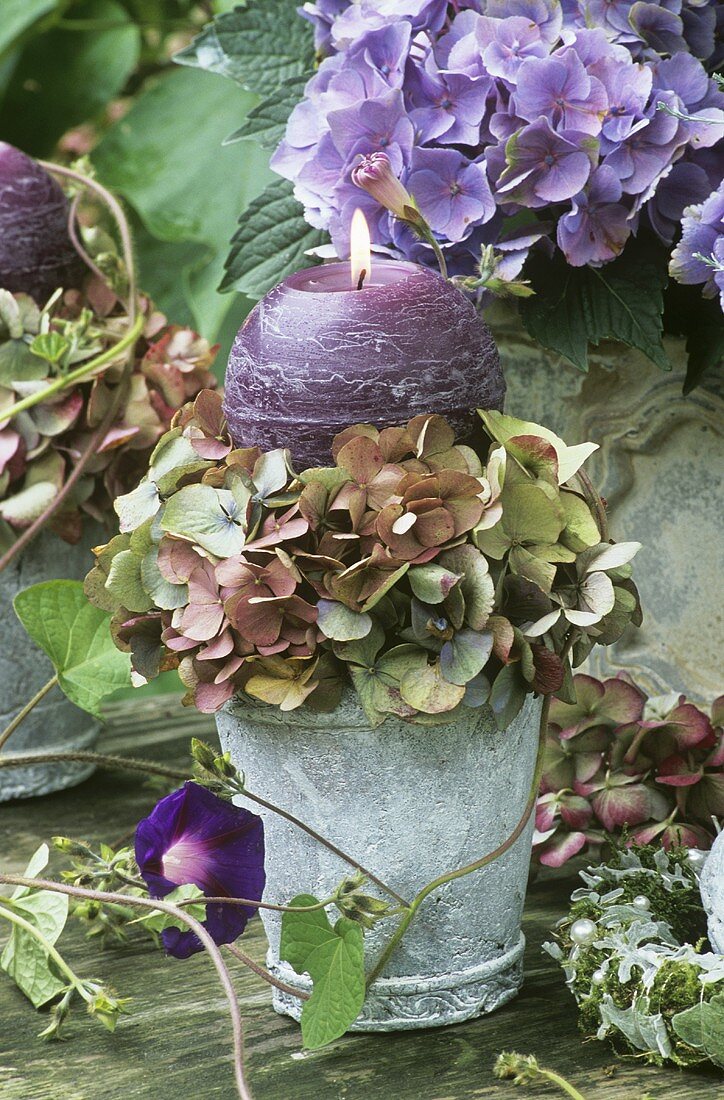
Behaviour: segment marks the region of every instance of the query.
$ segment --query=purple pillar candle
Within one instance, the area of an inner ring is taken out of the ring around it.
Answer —
[[[413,263],[373,258],[370,278],[359,290],[354,287],[348,263],[336,263],[299,271],[282,281],[252,310],[236,337],[229,359],[225,382],[225,412],[235,446],[289,447],[297,469],[330,464],[330,443],[335,434],[351,424],[399,425],[423,412],[445,415],[463,438],[472,436],[477,420],[475,408],[502,408],[505,389],[497,350],[489,330],[467,298],[437,273]]]
[[[12,145],[0,141],[0,287],[13,292],[25,292],[42,305],[57,287],[78,287],[85,267],[73,247],[68,231],[69,203],[61,187],[42,166]]]

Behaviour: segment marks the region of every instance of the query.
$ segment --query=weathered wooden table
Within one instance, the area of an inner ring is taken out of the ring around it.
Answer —
[[[302,1054],[298,1026],[272,1012],[269,987],[232,959],[245,1026],[249,1075],[256,1100],[465,1100],[555,1094],[555,1090],[537,1087],[524,1090],[494,1079],[491,1070],[497,1052],[512,1049],[537,1055],[542,1063],[569,1077],[589,1100],[640,1100],[649,1093],[656,1100],[708,1100],[722,1094],[721,1079],[713,1072],[684,1072],[647,1066],[636,1060],[618,1061],[607,1043],[581,1042],[573,1000],[564,985],[560,970],[539,947],[565,909],[573,882],[568,878],[540,878],[530,889],[524,926],[528,942],[525,986],[518,999],[491,1016],[446,1029],[387,1036],[349,1036],[314,1054]],[[77,1008],[68,1023],[66,1043],[46,1043],[36,1037],[46,1022],[4,976],[0,974],[0,1099],[18,1100],[235,1100],[226,1003],[212,968],[204,955],[182,962],[166,958],[141,933],[125,946],[102,949],[72,921],[60,943],[81,974],[104,979],[122,996],[132,997],[132,1012],[111,1036]],[[129,833],[159,797],[137,774],[101,772],[73,791],[40,799],[0,806],[0,863],[7,872],[20,872],[39,843],[55,834],[112,842]],[[191,734],[214,740],[213,721],[182,709],[171,696],[142,703],[114,705],[101,747],[104,752],[143,756],[183,767]],[[254,920],[244,938],[244,949],[262,962],[265,944],[260,923]]]

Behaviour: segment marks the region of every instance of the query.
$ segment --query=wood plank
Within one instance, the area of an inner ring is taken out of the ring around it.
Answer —
[[[717,1074],[643,1066],[637,1059],[619,1062],[607,1043],[581,1043],[573,1000],[564,986],[561,971],[539,947],[565,909],[572,879],[543,875],[529,890],[524,929],[528,938],[526,983],[519,998],[493,1015],[452,1028],[386,1036],[348,1036],[320,1052],[302,1054],[298,1026],[272,1011],[268,987],[232,959],[245,1025],[250,1078],[256,1100],[510,1100],[525,1094],[508,1082],[496,1082],[491,1071],[496,1053],[507,1048],[536,1054],[543,1063],[570,1077],[589,1100],[634,1100],[649,1092],[659,1100],[707,1100],[720,1094]],[[138,933],[128,945],[102,950],[95,941],[85,941],[82,929],[73,923],[62,939],[65,953],[81,973],[107,980],[119,995],[133,997],[133,1014],[122,1020],[114,1036],[108,1034],[77,1010],[69,1022],[67,1044],[46,1044],[35,1036],[45,1023],[10,982],[0,975],[0,1097],[4,1100],[207,1100],[235,1100],[225,1000],[209,963],[200,955],[183,962],[166,958]],[[139,778],[119,773],[99,773],[75,790],[37,800],[0,806],[0,849],[3,868],[19,871],[39,842],[57,833],[110,842],[130,832],[159,796]],[[155,698],[141,704],[119,703],[109,711],[110,724],[101,747],[107,752],[127,752],[183,766],[189,735],[213,738],[213,721],[180,708],[173,699]],[[244,948],[261,962],[265,947],[260,922],[254,921],[244,938]],[[550,1090],[535,1089],[531,1095],[554,1095]]]

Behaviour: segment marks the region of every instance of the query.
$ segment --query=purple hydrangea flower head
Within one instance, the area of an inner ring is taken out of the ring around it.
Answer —
[[[522,63],[518,72],[515,96],[516,111],[523,118],[531,122],[544,116],[556,130],[569,129],[592,135],[600,134],[603,118],[608,107],[608,101],[604,87],[598,79],[590,76],[573,50],[566,50],[562,55],[541,59],[531,57]]]
[[[608,104],[603,120],[601,135],[601,149],[604,154],[612,151],[635,131],[649,125],[645,113],[652,87],[652,70],[644,65],[628,63],[612,57],[605,57],[593,64],[592,71],[601,82],[606,92]]]
[[[497,190],[503,201],[516,202],[534,209],[569,199],[581,191],[590,175],[598,154],[598,141],[592,136],[574,131],[555,132],[546,118],[541,118],[513,134],[505,146],[506,167],[498,181]]]
[[[396,20],[406,19],[414,30],[425,30],[436,34],[444,24],[447,13],[447,0],[359,0],[358,4],[353,2],[334,22],[332,29],[332,41],[337,48],[345,48],[369,30],[377,30]]]
[[[674,165],[671,172],[660,183],[644,208],[650,224],[661,240],[668,244],[672,244],[681,220],[685,207],[702,203],[709,195],[711,186],[707,172],[699,165],[683,159]]]
[[[163,898],[179,886],[193,883],[208,897],[238,897],[256,901],[261,900],[265,884],[263,823],[260,817],[218,797],[197,783],[187,782],[184,787],[161,800],[148,817],[139,823],[136,833],[135,850],[137,863],[152,897]],[[231,943],[240,936],[256,909],[244,906],[215,904],[207,906],[204,926],[217,944]],[[166,952],[177,958],[186,958],[202,949],[202,944],[193,932],[170,927],[161,933]]]
[[[622,192],[621,183],[613,170],[602,164],[592,174],[585,190],[573,197],[570,211],[559,220],[557,228],[557,241],[569,264],[576,266],[590,265],[598,266],[611,260],[620,254],[631,232],[628,209],[620,203]]]
[[[490,29],[491,37],[482,54],[482,59],[486,70],[491,76],[498,77],[511,85],[515,85],[521,64],[527,57],[546,58],[550,50],[550,45],[543,39],[538,25],[520,16],[513,16],[504,20],[486,20],[485,30]]]
[[[422,213],[435,233],[455,241],[461,241],[468,236],[475,226],[490,220],[495,212],[495,204],[488,182],[484,163],[470,161],[455,149],[415,149],[412,156],[412,165],[406,182]]]
[[[682,237],[673,252],[669,267],[670,275],[681,284],[703,284],[704,297],[713,297],[722,291],[723,272],[716,266],[724,261],[722,242],[724,238],[724,181],[703,203],[686,207],[682,221]]]
[[[563,18],[562,7],[559,0],[487,0],[485,11],[488,16],[502,18],[517,16],[522,17],[537,25],[544,40],[552,44],[559,38],[561,32]]]
[[[443,144],[459,144],[476,146],[479,142],[481,123],[486,110],[490,81],[486,78],[474,78],[462,73],[433,72],[425,68],[416,68],[410,82],[411,118],[420,142],[438,141]]]
[[[375,73],[383,87],[396,88],[402,85],[410,46],[411,28],[408,22],[402,21],[367,33],[350,47],[348,55],[351,64],[354,68],[361,63],[367,66]]]
[[[316,3],[305,3],[298,9],[300,14],[311,22],[314,28],[314,35],[315,47],[319,56],[325,56],[332,49],[332,30],[335,20],[349,7],[352,0],[316,0]]]
[[[655,106],[648,110],[649,118],[648,124],[632,133],[626,141],[606,156],[604,162],[617,173],[622,182],[624,191],[629,194],[638,195],[646,191],[667,174],[679,151],[683,149],[687,139],[685,125],[676,118],[662,111],[657,111]],[[676,108],[677,98],[672,92],[660,94],[660,100]]]
[[[401,90],[396,89],[377,99],[365,100],[354,106],[331,112],[328,116],[328,123],[333,142],[340,154],[348,159],[359,154],[364,155],[377,151],[384,151],[390,158],[394,171],[399,174],[412,151],[414,132],[412,123],[405,111]]]

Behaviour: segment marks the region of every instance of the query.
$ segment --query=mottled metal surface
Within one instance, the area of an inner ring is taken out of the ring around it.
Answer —
[[[516,826],[528,795],[535,758],[540,701],[530,698],[510,729],[499,732],[487,707],[441,726],[421,727],[392,718],[373,731],[368,725],[351,690],[334,713],[317,715],[297,710],[287,714],[237,698],[216,717],[220,738],[252,789],[305,821],[361,861],[409,901],[430,880],[480,857],[501,843]],[[356,1030],[397,1030],[453,1023],[489,1011],[513,997],[521,984],[521,922],[531,844],[531,824],[510,851],[489,867],[444,886],[425,902],[387,966],[355,1026]],[[327,897],[350,869],[337,856],[276,815],[265,812],[267,900],[284,904],[301,891]],[[394,925],[391,921],[378,924],[364,940],[368,966],[377,958]],[[270,945],[269,964],[279,968],[280,914],[262,913]],[[299,1007],[292,999],[276,999],[277,1010],[297,1015]],[[302,989],[305,982],[285,966],[284,979]]]
[[[412,265],[410,278],[392,285],[344,293],[315,293],[298,290],[283,283],[275,288],[252,310],[238,334],[230,354],[225,381],[225,411],[236,446],[290,447],[297,468],[330,462],[329,447],[334,434],[353,423],[398,424],[420,413],[437,412],[449,417],[458,430],[469,435],[476,422],[475,407],[501,408],[505,389],[495,345],[489,331],[468,299],[435,273]]]
[[[78,286],[84,267],[71,243],[67,228],[69,204],[59,184],[37,162],[9,144],[0,141],[0,287],[11,291],[29,293],[41,304],[59,286],[67,287]]]
[[[702,900],[707,915],[708,935],[714,951],[724,954],[724,832],[718,835],[708,855],[700,877],[700,884]]]
[[[2,625],[2,645],[0,649],[0,729],[5,727],[20,709],[53,676],[53,668],[48,658],[30,639],[14,612],[12,601],[17,593],[38,582],[54,579],[82,579],[93,563],[90,547],[103,540],[99,527],[90,524],[78,546],[70,546],[49,532],[42,532],[0,576],[0,621]],[[98,721],[71,704],[56,686],[34,709],[13,734],[2,751],[3,755],[23,755],[35,751],[69,751],[93,747],[98,734]],[[43,794],[77,784],[92,773],[91,766],[75,764],[52,764],[0,770],[0,801]]]
[[[721,379],[713,377],[686,397],[682,392],[686,361],[683,341],[671,338],[664,341],[673,371],[663,372],[639,353],[608,342],[592,352],[588,375],[534,344],[520,326],[490,320],[500,351],[507,384],[506,412],[548,425],[572,445],[589,439],[601,445],[585,467],[608,503],[611,535],[618,540],[638,540],[644,545],[632,565],[641,596],[645,622],[640,629],[631,628],[615,646],[595,648],[586,667],[596,675],[610,675],[625,667],[649,692],[683,691],[699,702],[711,702],[723,689],[721,654],[724,649],[724,624],[720,597],[724,527],[724,398]]]

